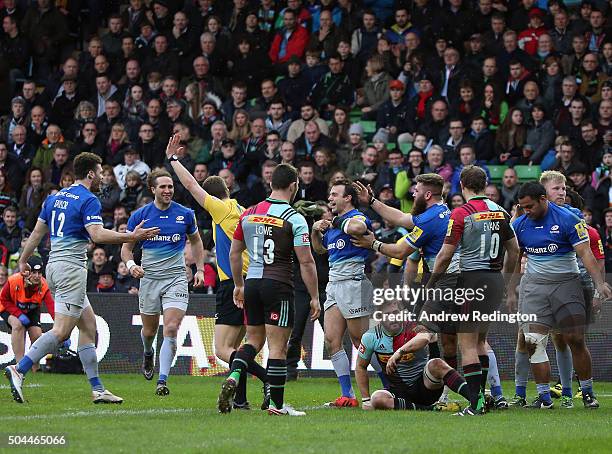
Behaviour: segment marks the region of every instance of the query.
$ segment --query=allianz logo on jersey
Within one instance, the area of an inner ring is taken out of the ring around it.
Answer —
[[[525,248],[528,253],[537,254],[551,253],[555,253],[558,249],[558,245],[553,243],[552,243],[545,247],[534,248],[532,247],[527,247]]]
[[[327,249],[329,250],[336,249],[340,250],[344,248],[346,245],[345,240],[341,239],[339,239],[334,243],[332,243],[328,244]]]
[[[181,237],[181,235],[177,233],[178,234],[168,235],[157,235],[154,237],[148,240],[149,241],[155,241],[172,242],[176,242],[180,241]]]

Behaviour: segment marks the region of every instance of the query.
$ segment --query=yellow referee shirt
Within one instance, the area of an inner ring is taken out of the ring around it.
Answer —
[[[213,222],[213,238],[216,248],[216,258],[219,277],[221,281],[231,279],[232,277],[229,255],[232,239],[238,223],[241,214],[244,210],[235,199],[227,199],[221,200],[213,196],[209,195],[205,198],[204,207],[211,215]],[[249,262],[248,252],[245,250],[242,255],[243,259],[243,275],[247,274]]]

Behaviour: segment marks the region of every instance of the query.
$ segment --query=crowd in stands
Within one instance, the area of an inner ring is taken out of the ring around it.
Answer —
[[[459,184],[460,171],[468,164],[482,165],[491,179],[486,194],[511,212],[521,182],[536,179],[543,170],[560,170],[584,200],[585,221],[600,229],[609,271],[612,267],[612,25],[609,2],[592,0],[566,5],[560,0],[160,0],[150,1],[0,0],[0,211],[0,261],[11,273],[46,196],[74,183],[71,161],[82,151],[94,152],[104,160],[104,173],[100,197],[106,226],[123,231],[131,211],[153,200],[144,180],[150,171],[161,167],[173,172],[163,152],[171,134],[180,134],[184,146],[179,159],[201,183],[210,175],[220,175],[241,206],[248,207],[266,198],[273,169],[279,162],[293,163],[300,171],[298,200],[325,201],[330,183],[344,177],[370,184],[381,200],[404,211],[411,210],[415,176],[428,172],[439,173],[447,182],[447,201],[451,209],[464,203]],[[130,277],[116,247],[91,246],[89,290],[137,292],[138,283]],[[210,261],[214,262],[210,217],[176,180],[175,200],[194,208]],[[377,220],[375,233],[386,241],[394,241],[406,232]],[[206,291],[215,291],[214,267],[209,264]],[[50,247],[45,241],[37,248],[43,257]]]

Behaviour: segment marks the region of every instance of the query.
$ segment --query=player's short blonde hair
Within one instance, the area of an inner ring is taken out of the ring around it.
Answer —
[[[544,171],[541,175],[539,180],[540,184],[545,185],[552,182],[559,182],[566,183],[567,181],[565,175],[560,172],[550,170],[552,171]]]

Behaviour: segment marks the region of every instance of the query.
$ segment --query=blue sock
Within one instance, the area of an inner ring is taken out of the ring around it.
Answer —
[[[580,384],[580,387],[583,393],[593,393],[593,379],[591,378],[587,380],[579,380]]]
[[[538,393],[541,398],[541,400],[547,403],[551,402],[550,390],[550,386],[547,382],[542,384],[538,384],[536,385]]]
[[[103,392],[105,389],[100,380],[98,376],[90,378],[89,377],[89,381],[93,391]]]
[[[518,384],[515,388],[515,393],[519,396],[523,398],[526,398],[526,386],[518,386]]]
[[[572,385],[573,365],[573,361],[571,352],[570,348],[566,346],[564,351],[556,350],[555,354],[559,373],[560,381],[562,385],[562,395],[572,397]]]
[[[502,394],[502,390],[501,386],[492,386],[491,389],[491,395],[494,397],[501,396]]]
[[[354,397],[354,392],[353,394],[351,379],[350,375],[343,375],[338,377],[338,380],[341,386],[342,394],[342,396],[349,397]]]
[[[26,355],[20,361],[17,365],[17,368],[16,368],[18,372],[24,375],[31,369],[33,365],[33,361]]]
[[[567,388],[563,387],[562,390],[562,396],[569,397],[573,397],[573,392],[571,387]]]
[[[159,378],[157,383],[159,384],[161,382],[166,382],[167,380],[167,375],[163,374],[161,374],[160,373]]]

